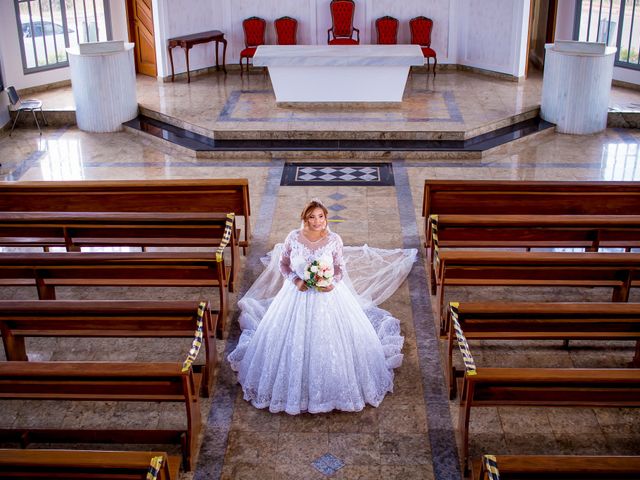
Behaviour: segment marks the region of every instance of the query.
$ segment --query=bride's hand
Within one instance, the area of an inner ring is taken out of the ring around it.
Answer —
[[[299,291],[303,292],[307,290],[308,290],[308,288],[304,281],[302,279],[298,278],[297,278],[294,283]]]
[[[322,292],[329,292],[333,290],[334,289],[334,285],[330,285],[326,287],[318,287],[318,290]]]

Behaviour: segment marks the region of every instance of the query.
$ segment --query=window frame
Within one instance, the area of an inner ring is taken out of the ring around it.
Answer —
[[[35,24],[34,19],[34,13],[31,9],[31,2],[39,1],[41,6],[43,1],[49,3],[50,8],[53,3],[58,3],[60,6],[64,45],[58,46],[55,37],[60,34],[52,33],[53,40],[57,52],[61,51],[66,52],[66,48],[70,45],[69,38],[69,27],[66,13],[67,9],[65,0],[14,0],[15,15],[23,70],[23,74],[26,75],[69,67],[68,54],[66,60],[44,65],[29,67],[27,65],[27,60],[22,22],[22,18],[20,12],[20,4],[27,3],[29,10],[29,18],[32,32]],[[103,5],[106,35],[107,40],[112,40],[112,33],[110,0],[73,0],[74,2],[82,2],[86,9],[87,2],[93,3],[94,8],[97,2],[101,2]],[[49,23],[54,33],[59,24],[55,22],[53,16],[47,19],[42,17],[42,9],[40,8],[41,13],[38,19],[44,34],[42,36],[46,53],[47,50],[46,41],[45,24]],[[77,19],[76,20],[76,25],[72,33],[79,34],[78,30]],[[31,35],[32,40],[35,52],[35,37]],[[98,33],[96,26],[96,34]]]
[[[620,45],[622,38],[624,14],[626,7],[628,1],[632,1],[635,15],[635,6],[640,6],[640,0],[624,0],[620,0],[620,11],[616,20],[618,21],[615,45],[617,49],[614,59],[614,66],[617,67],[632,70],[640,70],[640,59],[638,63],[620,60],[621,50]],[[579,42],[580,34],[580,28],[583,0],[575,0],[574,24],[573,29],[573,39]],[[590,16],[594,13],[600,15],[602,10],[602,4],[607,0],[600,0],[600,7],[594,4],[594,0],[589,0],[589,6]],[[609,24],[611,21],[611,13],[613,0],[610,0],[610,4]],[[630,37],[633,32],[633,24],[634,16],[632,13],[632,23]],[[640,20],[640,11],[638,11],[638,17]],[[640,50],[640,41],[637,48]],[[597,27],[599,32],[600,25]],[[598,36],[596,32],[596,38]]]

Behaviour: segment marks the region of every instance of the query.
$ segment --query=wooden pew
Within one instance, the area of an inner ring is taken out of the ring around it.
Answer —
[[[19,442],[23,448],[32,443],[105,443],[128,444],[177,444],[182,446],[184,470],[190,470],[197,447],[198,436],[201,429],[201,416],[198,392],[200,379],[189,367],[184,371],[181,363],[168,363],[53,362],[0,362],[0,400],[45,400],[49,401],[66,400],[105,402],[176,402],[184,404],[186,415],[186,427],[182,429],[124,429],[115,427],[98,429],[68,428],[0,428],[0,442]]]
[[[456,378],[463,375],[463,371],[457,370],[453,363],[453,354],[455,333],[451,315],[455,316],[467,340],[629,340],[636,341],[636,352],[632,363],[634,367],[640,366],[640,303],[531,303],[465,302],[450,307],[447,312],[449,324],[447,358],[447,373],[451,400],[455,398],[457,385]]]
[[[234,217],[224,213],[153,213],[124,212],[114,213],[92,212],[0,212],[0,245],[14,247],[39,246],[47,248],[51,246],[65,247],[67,251],[81,251],[81,247],[117,247],[124,246],[145,248],[150,247],[208,247],[214,250],[221,246],[230,250],[230,265],[229,290],[234,292],[239,266],[239,252]]]
[[[217,289],[219,302],[217,324],[217,333],[220,337],[224,331],[227,314],[227,290],[223,263],[218,261],[215,254],[194,252],[190,253],[177,252],[167,253],[139,253],[26,253],[18,254],[6,253],[0,254],[0,285],[21,286],[36,286],[40,300],[55,300],[55,288],[59,286],[78,286],[91,287],[114,286],[173,287],[212,287]]]
[[[68,479],[73,478],[94,479],[131,480],[135,479],[146,480],[150,465],[153,458],[160,457],[162,461],[161,466],[158,470],[157,480],[177,480],[179,475],[180,458],[168,455],[164,452],[122,451],[55,450],[45,449],[30,450],[12,449],[0,449],[0,477],[6,479]]]
[[[422,213],[427,223],[431,214],[502,215],[637,215],[640,210],[640,186],[638,182],[580,181],[536,181],[462,180],[425,180]]]
[[[444,214],[430,217],[431,236],[426,239],[431,276],[431,280],[435,279],[435,255],[444,248],[479,248],[484,249],[507,248],[582,248],[586,251],[596,251],[600,248],[623,248],[627,250],[640,247],[640,215],[488,215]]]
[[[570,286],[579,287],[609,287],[613,289],[612,302],[627,302],[631,288],[638,285],[640,278],[640,253],[567,253],[521,252],[451,251],[441,253],[438,269],[438,281],[436,299],[436,313],[441,323],[440,334],[445,336],[449,328],[444,310],[445,289],[449,286],[513,286],[546,287]]]
[[[193,301],[160,302],[140,301],[67,301],[63,300],[51,301],[0,301],[0,327],[7,361],[28,361],[28,355],[25,344],[25,337],[42,337],[159,338],[193,338],[196,330],[199,302]],[[204,309],[203,326],[204,365],[194,365],[194,370],[202,372],[202,384],[203,394],[208,397],[212,391],[217,355],[215,338],[216,326],[208,301]]]
[[[478,368],[473,374],[465,373],[461,398],[459,427],[462,441],[462,457],[464,466],[469,467],[469,421],[472,407],[522,406],[551,407],[640,407],[640,369],[561,369],[539,368]]]
[[[471,216],[482,215],[488,216],[505,215],[637,215],[640,210],[640,184],[636,182],[604,182],[529,181],[462,180],[426,180],[424,186],[422,214],[425,219],[425,247],[431,248],[431,215],[463,214]],[[433,276],[431,282],[432,293],[436,293]]]
[[[501,480],[519,480],[541,478],[548,480],[587,479],[596,480],[628,480],[640,478],[640,456],[587,456],[565,455],[494,455]],[[481,458],[473,460],[473,473],[472,480],[492,480]]]
[[[249,188],[248,179],[235,179],[148,180],[72,181],[10,182],[0,182],[0,211],[9,212],[115,212],[200,213],[222,213],[233,212],[236,216],[244,219],[244,230],[239,242],[245,251],[249,244],[251,234]]]

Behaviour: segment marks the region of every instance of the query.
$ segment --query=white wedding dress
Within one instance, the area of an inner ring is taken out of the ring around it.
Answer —
[[[239,302],[241,334],[237,348],[227,356],[232,368],[238,372],[238,381],[243,386],[244,398],[258,408],[268,408],[272,412],[284,411],[290,414],[327,412],[333,410],[360,411],[367,403],[378,407],[386,394],[393,390],[393,369],[401,366],[403,338],[400,331],[400,322],[388,312],[376,307],[391,295],[406,278],[416,257],[417,250],[386,250],[363,247],[343,247],[341,238],[332,232],[316,242],[311,242],[297,229],[287,236],[284,245],[277,245],[265,270]],[[297,277],[302,278],[305,267],[315,259],[334,263],[334,290],[320,293],[313,288],[301,293],[293,282]],[[347,275],[345,263],[349,269],[351,278]]]

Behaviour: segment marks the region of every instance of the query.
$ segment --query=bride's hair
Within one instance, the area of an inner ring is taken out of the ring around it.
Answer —
[[[305,205],[300,216],[302,226],[304,227],[305,222],[311,214],[315,209],[320,208],[323,212],[325,216],[325,220],[328,221],[328,210],[320,200],[316,198],[314,198]]]

